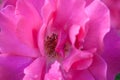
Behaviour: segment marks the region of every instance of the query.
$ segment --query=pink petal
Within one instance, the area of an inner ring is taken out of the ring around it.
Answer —
[[[80,25],[74,25],[71,27],[70,28],[69,34],[72,45],[74,46],[76,38],[76,35],[79,33],[80,27],[81,29]]]
[[[55,12],[57,5],[56,7],[57,3],[57,0],[45,0],[44,5],[42,8],[41,14],[43,18],[43,22],[46,24],[48,24],[51,19],[55,17],[54,11]]]
[[[90,17],[90,21],[88,22],[86,26],[86,30],[88,31],[86,35],[86,37],[84,41],[85,41],[84,44],[85,49],[97,48],[99,52],[102,50],[103,44],[103,39],[106,33],[109,31],[110,27],[110,17],[108,8],[99,0],[94,0],[90,5],[86,7],[86,12],[89,17]]]
[[[110,12],[111,16],[110,14],[111,18],[111,26],[116,28],[119,29],[120,29],[120,21],[119,23],[120,19],[120,14],[119,16],[120,12],[120,0],[102,0],[107,6],[109,8]]]
[[[15,13],[15,7],[11,5],[7,5],[6,7],[2,8],[1,13],[2,13],[7,17],[15,24],[17,23],[17,19]],[[9,13],[9,14],[8,15],[8,13]],[[15,28],[16,28],[16,27],[15,26]]]
[[[65,44],[67,41],[68,36],[67,35],[65,31],[64,30],[60,32],[58,36],[58,40],[55,50],[58,54],[59,52],[59,55],[64,56],[65,56],[65,51],[64,50]]]
[[[23,43],[28,45],[33,48],[37,48],[38,47],[37,42],[37,38],[38,34],[37,36],[40,27],[41,25],[41,21],[40,17],[38,13],[34,7],[31,3],[25,0],[18,0],[16,4],[16,13],[18,20],[19,18],[17,25],[17,32],[16,30],[17,34],[17,35],[19,38]]]
[[[69,68],[76,70],[82,70],[86,69],[91,65],[92,61],[93,54],[89,52],[85,51],[80,51],[76,49],[74,49],[69,53],[71,54],[67,57],[69,58],[66,58],[63,62],[63,66],[62,64],[63,69],[67,72],[71,69]]]
[[[95,55],[93,58],[93,62],[91,66],[90,65],[89,70],[96,80],[106,80],[107,66],[106,62],[102,59],[102,57]]]
[[[85,1],[83,0],[61,0],[59,1],[58,2],[58,7],[54,23],[54,27],[55,26],[58,28],[56,29],[64,28],[62,29],[67,29],[74,24],[76,25],[80,25],[81,26],[85,24],[88,20],[88,18],[85,13],[84,10],[85,5]],[[68,3],[69,1],[69,5]]]
[[[0,55],[0,80],[22,80],[22,79],[24,75],[24,73],[23,72],[25,67],[29,65],[32,61],[34,59],[26,57],[14,56],[4,55]]]
[[[16,1],[18,0],[1,0],[5,2],[4,6],[11,5],[15,6],[16,5]]]
[[[41,8],[43,7],[45,0],[28,0],[29,2],[33,4],[33,5],[36,9],[40,16],[41,16]]]
[[[45,59],[42,57],[37,58],[35,61],[33,61],[27,68],[26,67],[24,71],[25,75],[23,79],[24,80],[31,80],[29,79],[36,80],[43,80],[44,76],[43,75],[44,71],[45,67],[44,69],[45,65]]]
[[[47,27],[46,24],[43,24],[39,32],[38,37],[38,43],[39,49],[41,53],[42,56],[45,56],[45,50],[44,41],[45,37],[46,27]]]
[[[95,80],[94,76],[87,70],[82,70],[84,71],[76,71],[72,74],[74,75],[72,80],[74,79],[75,80]]]
[[[104,41],[105,47],[104,45],[105,49],[105,50],[102,56],[103,56],[107,63],[108,68],[107,71],[107,75],[108,79],[106,80],[114,80],[116,75],[119,73],[120,73],[120,38],[119,31],[115,30],[116,29],[111,29],[111,30],[105,37]]]
[[[16,36],[15,29],[16,26],[6,17],[1,13],[0,14],[0,47],[1,51],[0,52],[5,53],[11,54],[14,55],[18,55],[27,56],[34,57],[38,56],[38,55],[35,50],[27,46],[20,42]]]
[[[63,73],[65,80],[96,80],[93,75],[88,71],[90,70],[73,70],[68,73],[64,73],[64,75]]]
[[[59,69],[60,65],[60,63],[56,61],[51,65],[51,67],[48,73],[45,74],[45,79],[43,80],[62,80],[62,78],[63,80],[62,75]]]

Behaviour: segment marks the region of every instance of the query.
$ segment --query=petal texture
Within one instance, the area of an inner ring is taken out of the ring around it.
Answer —
[[[17,23],[17,32],[16,30],[17,34],[17,35],[21,41],[25,44],[26,44],[31,47],[33,48],[37,48],[37,40],[38,32],[40,27],[41,21],[40,17],[37,11],[31,3],[25,0],[18,0],[16,4],[16,14],[18,19],[19,19]]]
[[[59,69],[60,67],[60,63],[56,61],[51,65],[51,69],[50,67],[49,72],[45,74],[45,79],[43,80],[63,80],[62,75]]]
[[[107,71],[107,75],[108,79],[106,80],[114,80],[116,75],[119,73],[120,73],[120,61],[119,63],[120,59],[120,38],[119,31],[115,30],[117,29],[112,29],[105,37],[104,41],[105,47],[104,45],[105,49],[105,52],[104,50],[103,56],[107,63],[108,67]]]
[[[36,57],[38,55],[36,51],[33,49],[27,46],[22,43],[21,44],[21,40],[20,42],[19,40],[16,36],[15,29],[16,27],[11,20],[10,20],[5,16],[1,13],[0,14],[0,18],[1,16],[0,21],[0,48],[2,53],[6,53],[14,55],[18,55],[27,56]]]
[[[38,58],[35,60],[26,68],[25,69],[24,71],[25,75],[23,79],[24,80],[43,80],[44,76],[43,74],[44,72],[45,67],[44,69],[45,65],[45,59],[41,57],[39,58]]]
[[[22,80],[22,79],[24,76],[24,68],[30,64],[33,60],[32,58],[24,57],[16,56],[2,55],[0,53],[0,80]]]
[[[103,39],[106,33],[109,31],[110,27],[110,17],[108,8],[99,0],[93,0],[95,1],[91,2],[91,4],[86,7],[86,12],[89,16],[90,17],[90,21],[86,24],[86,28],[87,32],[86,37],[84,41],[85,41],[84,44],[85,49],[96,48],[99,50],[97,51],[101,51],[101,49],[103,46]]]

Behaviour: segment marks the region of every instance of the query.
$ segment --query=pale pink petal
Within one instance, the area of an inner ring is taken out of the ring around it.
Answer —
[[[70,52],[70,56],[69,54],[68,58],[66,58],[63,62],[62,66],[65,71],[67,72],[71,69],[76,70],[82,70],[86,69],[91,65],[92,61],[93,54],[87,51],[80,51],[76,49],[74,49]]]
[[[102,55],[106,62],[108,67],[107,72],[107,78],[108,76],[107,80],[115,80],[116,75],[120,73],[120,36],[119,31],[118,31],[115,29],[111,29],[111,31],[105,36],[104,41],[105,47],[104,45],[105,49],[103,55]]]
[[[59,68],[60,68],[60,63],[56,61],[51,65],[51,68],[50,68],[48,73],[45,74],[45,79],[43,80],[63,80],[62,75]]]
[[[40,57],[35,60],[26,68],[25,69],[24,71],[25,75],[23,79],[24,80],[31,80],[29,79],[34,80],[43,80],[44,76],[43,73],[44,75],[45,65],[45,59],[42,57]]]
[[[3,55],[0,54],[0,80],[22,80],[22,79],[24,76],[24,68],[30,64],[33,60],[32,58],[24,57],[17,56]]]
[[[55,12],[57,5],[56,7],[57,3],[57,0],[45,0],[44,5],[42,8],[41,14],[43,19],[43,22],[46,24],[48,24],[51,19],[55,17]]]
[[[96,55],[94,55],[93,59],[93,63],[92,64],[89,68],[89,70],[96,80],[106,80],[107,78],[106,79],[107,69],[107,65],[105,61],[103,61],[105,60],[101,58],[103,57]]]
[[[17,25],[17,32],[16,30],[17,35],[19,38],[23,43],[28,45],[33,48],[38,48],[37,41],[38,41],[37,36],[38,38],[38,32],[41,25],[41,20],[39,15],[37,11],[31,3],[25,0],[18,0],[16,4],[16,14],[17,18],[19,18]]]
[[[81,27],[80,25],[74,25],[71,27],[70,28],[69,34],[72,45],[74,46],[76,38],[77,33],[78,34]]]
[[[86,7],[86,12],[87,14],[90,18],[89,22],[86,24],[86,28],[87,32],[86,37],[84,41],[85,41],[84,44],[84,48],[86,49],[97,48],[99,52],[100,50],[101,52],[103,45],[103,39],[106,33],[109,31],[110,27],[110,17],[108,8],[99,0],[94,0],[90,5]]]
[[[0,14],[0,47],[1,51],[0,52],[14,55],[18,55],[27,56],[34,57],[38,56],[37,52],[33,49],[27,46],[20,42],[16,36],[15,29],[16,26],[6,17],[1,13]]]

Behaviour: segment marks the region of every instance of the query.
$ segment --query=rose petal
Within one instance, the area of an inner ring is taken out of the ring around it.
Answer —
[[[60,63],[56,61],[51,65],[51,68],[50,68],[48,73],[45,74],[45,79],[43,80],[62,80],[62,78],[63,80],[62,75],[59,69],[60,65]]]
[[[19,38],[23,43],[28,45],[33,48],[38,48],[37,41],[38,31],[40,27],[41,23],[41,20],[39,15],[37,11],[31,3],[25,0],[18,0],[16,4],[16,13],[18,20],[19,18],[17,25],[17,32],[16,30],[17,34],[17,35]]]
[[[4,55],[0,55],[0,80],[22,80],[22,79],[24,75],[23,70],[24,72],[24,68],[30,64],[33,60],[32,58],[24,57],[16,56]]]
[[[87,68],[91,65],[92,61],[93,54],[89,52],[85,51],[81,51],[74,49],[70,52],[70,53],[69,57],[64,60],[63,63],[62,67],[64,68],[66,72],[68,72],[70,68],[77,70],[82,70]]]
[[[45,0],[27,0],[31,3],[32,3],[34,7],[35,7],[41,17],[41,8],[43,7]]]
[[[64,79],[67,80],[95,80],[94,76],[88,71],[90,70],[73,70],[68,73],[63,73]]]
[[[97,55],[94,55],[93,59],[93,63],[92,64],[89,68],[89,70],[96,80],[106,80],[107,66],[106,62],[102,59],[103,58]]]
[[[105,49],[105,50],[102,56],[103,56],[107,63],[108,68],[107,71],[107,75],[108,79],[106,80],[114,80],[116,75],[119,73],[120,73],[120,38],[119,31],[115,30],[116,29],[111,29],[111,30],[105,37],[104,41],[105,47],[104,45]]]
[[[54,18],[55,17],[54,12],[55,12],[57,5],[56,7],[57,1],[58,0],[45,0],[44,6],[42,8],[41,14],[43,18],[43,22],[46,24],[48,24],[48,22],[52,19],[50,18]]]
[[[25,56],[36,57],[38,55],[36,51],[33,49],[27,46],[20,42],[16,36],[15,29],[16,26],[10,21],[12,20],[10,20],[1,13],[0,14],[0,47],[1,51],[0,52],[14,55],[20,55]]]
[[[99,52],[102,50],[103,44],[103,39],[106,33],[109,31],[110,27],[110,17],[108,8],[99,0],[94,0],[90,5],[86,7],[86,12],[89,17],[90,17],[90,21],[87,23],[86,28],[87,32],[86,37],[84,41],[85,41],[84,44],[84,48],[86,49],[97,48]]]
[[[57,29],[61,29],[62,28],[67,30],[72,24],[73,26],[73,24],[82,26],[83,25],[88,21],[88,18],[84,11],[85,3],[85,1],[83,0],[61,0],[59,1],[58,2],[58,7],[54,23],[54,27],[55,25]],[[69,5],[68,3],[69,1]]]
[[[7,17],[15,24],[17,23],[17,19],[15,13],[15,7],[11,5],[7,5],[6,7],[2,8],[1,13],[2,13]],[[9,14],[8,15],[8,13],[9,13]],[[15,28],[16,28],[16,27],[15,26]]]
[[[109,8],[110,12],[111,16],[110,14],[111,18],[111,27],[113,27],[119,29],[120,29],[120,21],[119,23],[120,19],[120,14],[119,16],[120,12],[120,0],[102,0],[107,6]]]
[[[64,30],[60,32],[58,36],[58,41],[56,46],[55,51],[61,55],[61,56],[65,56],[65,50],[64,52],[65,44],[67,41],[68,36],[67,35],[65,31]]]
[[[1,0],[5,2],[4,6],[11,5],[15,6],[16,5],[16,1],[18,0]]]
[[[24,80],[30,80],[28,79],[37,80],[43,80],[44,76],[43,76],[45,64],[45,59],[42,57],[37,58],[35,61],[33,61],[27,68],[26,67],[24,71],[25,75],[23,79]]]

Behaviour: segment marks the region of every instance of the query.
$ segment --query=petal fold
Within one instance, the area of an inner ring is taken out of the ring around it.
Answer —
[[[103,43],[103,39],[106,33],[109,31],[110,27],[110,17],[109,10],[105,5],[104,3],[99,0],[93,0],[95,1],[91,2],[92,3],[85,8],[87,9],[85,9],[87,14],[90,18],[89,22],[86,24],[86,33],[87,31],[84,44],[85,49],[97,48],[99,53],[101,50],[102,52]]]
[[[43,80],[44,76],[43,78],[44,74],[43,76],[44,72],[45,67],[44,69],[45,65],[45,59],[42,57],[40,57],[35,60],[26,68],[25,69],[24,71],[25,75],[23,79],[24,80],[28,80],[30,79],[35,80]]]
[[[119,31],[115,29],[111,29],[111,31],[105,36],[104,41],[104,49],[105,47],[104,52],[102,55],[106,62],[108,67],[107,72],[107,78],[108,76],[107,80],[114,80],[116,76],[116,75],[120,73],[120,61],[119,63],[120,59],[120,38]]]
[[[24,68],[28,66],[33,60],[32,58],[27,57],[13,56],[8,55],[0,54],[0,80],[22,80],[24,76]]]

